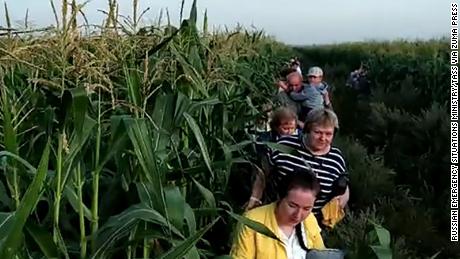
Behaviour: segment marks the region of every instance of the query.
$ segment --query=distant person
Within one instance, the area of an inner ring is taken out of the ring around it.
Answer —
[[[361,64],[360,68],[355,70],[351,72],[347,80],[346,85],[352,89],[366,95],[370,94],[370,82],[368,79],[368,70],[366,66],[362,64]]]
[[[315,217],[311,212],[320,188],[318,181],[312,172],[304,170],[301,172],[296,172],[285,177],[279,187],[279,199],[267,205],[253,209],[245,213],[246,217],[264,225],[275,234],[280,241],[274,239],[257,232],[245,225],[239,223],[236,237],[234,240],[230,254],[233,259],[265,259],[274,258],[279,259],[306,258],[307,251],[311,249],[317,249],[321,250],[325,249],[322,237],[320,232],[321,230]]]

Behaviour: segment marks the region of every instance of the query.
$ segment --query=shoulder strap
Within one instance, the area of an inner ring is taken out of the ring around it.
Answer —
[[[300,223],[295,226],[295,233],[297,237],[299,243],[302,249],[306,251],[307,253],[311,250],[309,249],[308,249],[304,241],[304,238],[302,234],[302,229],[303,225],[304,224]]]

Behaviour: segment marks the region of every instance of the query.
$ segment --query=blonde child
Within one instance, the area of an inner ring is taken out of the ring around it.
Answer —
[[[276,137],[275,142],[280,136],[287,135],[295,135],[299,134],[297,127],[297,116],[294,111],[287,107],[281,107],[276,109],[273,114],[270,122],[270,126],[271,130]]]

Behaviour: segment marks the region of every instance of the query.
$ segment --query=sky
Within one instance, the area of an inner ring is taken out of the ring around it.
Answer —
[[[450,29],[450,1],[444,0],[341,0],[291,0],[287,1],[277,0],[198,0],[198,12],[199,20],[203,21],[205,9],[208,15],[208,23],[212,29],[222,30],[240,25],[250,30],[256,29],[264,31],[278,40],[290,44],[297,45],[328,44],[369,40],[426,39],[436,38],[449,35]],[[29,22],[35,27],[44,27],[56,24],[49,0],[6,0],[13,27],[23,25],[27,9]],[[168,10],[172,23],[178,25],[181,4],[182,0],[138,0],[138,13],[145,9],[150,8],[141,21],[145,24],[150,24],[157,20],[160,15],[161,10]],[[108,10],[108,0],[90,0],[83,9],[90,23],[100,24],[105,16],[100,10]],[[133,0],[117,0],[121,14],[132,16],[132,6]],[[185,0],[184,18],[188,17],[192,0]],[[4,8],[0,8],[0,26],[6,26]],[[61,6],[61,0],[52,0],[59,11]],[[86,1],[77,0],[78,4]]]

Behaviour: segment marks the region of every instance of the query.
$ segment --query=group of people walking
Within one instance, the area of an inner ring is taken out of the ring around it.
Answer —
[[[348,173],[345,159],[339,148],[332,146],[333,139],[339,127],[339,121],[332,108],[328,85],[323,80],[323,70],[319,67],[311,67],[306,74],[308,80],[304,81],[298,60],[286,74],[284,78],[277,83],[278,91],[275,102],[278,106],[271,115],[270,130],[261,140],[278,143],[286,148],[260,148],[259,165],[261,169],[254,181],[251,195],[247,203],[245,216],[264,225],[276,235],[276,239],[264,235],[245,225],[240,225],[236,232],[231,252],[232,258],[275,258],[279,259],[310,258],[319,251],[327,251],[323,240],[325,230],[333,228],[345,215],[345,208],[349,199]],[[343,258],[343,253],[335,251],[335,257],[330,252],[327,258]]]

